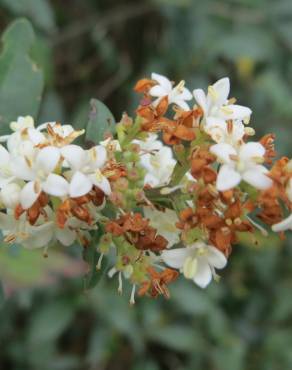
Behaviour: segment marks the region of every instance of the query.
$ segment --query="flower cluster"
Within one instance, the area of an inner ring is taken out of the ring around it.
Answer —
[[[35,127],[32,117],[20,117],[10,125],[11,133],[1,138],[0,155],[0,227],[6,243],[19,243],[27,248],[45,248],[46,253],[49,246],[58,243],[68,246],[78,242],[84,249],[93,248],[99,253],[97,269],[102,267],[104,255],[112,263],[107,275],[118,277],[118,291],[122,292],[124,279],[132,285],[131,304],[135,302],[135,293],[155,297],[159,295],[169,296],[168,285],[181,274],[204,289],[213,279],[218,280],[217,270],[224,269],[241,234],[248,234],[254,238],[259,231],[266,236],[269,230],[276,232],[283,238],[285,230],[292,229],[292,162],[285,157],[275,160],[274,137],[271,133],[256,141],[249,140],[256,132],[249,125],[252,112],[248,107],[236,104],[236,100],[229,97],[230,83],[228,78],[222,78],[205,91],[201,89],[188,90],[183,80],[176,85],[162,75],[153,73],[150,79],[143,79],[137,82],[134,90],[142,95],[134,120],[125,113],[116,127],[115,135],[105,135],[104,140],[86,150],[72,142],[85,133],[67,125],[51,122]]]

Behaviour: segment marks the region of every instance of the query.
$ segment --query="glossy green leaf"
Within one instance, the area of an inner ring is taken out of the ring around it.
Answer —
[[[115,134],[115,119],[113,115],[110,111],[105,104],[98,100],[92,99],[90,102],[90,107],[89,120],[87,124],[86,131],[86,136],[85,138],[88,143],[92,143],[96,144],[100,141],[104,140],[105,136],[109,133]]]
[[[9,123],[14,120],[19,116],[32,115],[34,118],[38,113],[43,87],[43,75],[35,63],[30,59],[30,51],[34,42],[34,32],[30,23],[24,19],[19,19],[10,25],[4,33],[2,37],[2,52],[0,56],[0,135],[7,133]]]

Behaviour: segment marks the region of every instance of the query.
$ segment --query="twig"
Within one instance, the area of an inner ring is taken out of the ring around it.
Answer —
[[[130,63],[129,59],[125,57],[121,58],[120,65],[120,66],[116,73],[101,86],[98,90],[96,94],[96,95],[99,99],[104,100],[126,80],[129,76],[131,72]]]
[[[143,3],[145,4],[135,5],[136,6],[131,5],[119,7],[106,13],[102,17],[93,17],[77,22],[66,29],[60,34],[54,37],[52,41],[52,46],[58,46],[85,33],[90,32],[92,29],[97,30],[101,30],[110,26],[117,23],[123,22],[130,19],[152,12],[157,8],[153,5]]]

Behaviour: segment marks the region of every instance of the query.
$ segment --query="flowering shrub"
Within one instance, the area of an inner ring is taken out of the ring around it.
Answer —
[[[284,231],[292,228],[292,217],[290,213],[292,202],[292,164],[286,157],[275,160],[274,137],[271,133],[256,141],[249,141],[256,131],[248,125],[252,113],[250,108],[235,104],[235,98],[229,98],[230,84],[228,77],[221,79],[208,88],[207,94],[199,88],[191,92],[182,81],[176,85],[164,76],[153,73],[150,79],[143,79],[137,82],[134,90],[142,96],[134,119],[125,114],[115,126],[110,111],[100,103],[93,101],[92,119],[86,130],[76,130],[70,125],[62,125],[57,122],[48,122],[35,127],[33,118],[29,116],[19,118],[10,124],[11,132],[1,137],[0,158],[0,197],[1,203],[0,226],[6,243],[17,243],[28,249],[43,248],[47,256],[49,246],[58,243],[66,247],[78,242],[84,250],[84,259],[90,263],[92,276],[98,276],[100,269],[105,266],[104,255],[109,262],[108,276],[118,278],[118,291],[122,293],[124,279],[132,285],[130,303],[135,303],[135,294],[155,297],[162,295],[169,297],[168,285],[181,274],[204,289],[213,279],[219,281],[217,271],[225,267],[241,233],[256,239],[257,232],[267,235],[270,228],[284,237]],[[75,144],[83,136],[87,137],[84,146]],[[96,131],[100,140],[96,141]]]

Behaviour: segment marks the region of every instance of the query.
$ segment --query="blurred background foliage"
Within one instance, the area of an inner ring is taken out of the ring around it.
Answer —
[[[40,251],[28,252],[2,246],[0,250],[0,276],[5,285],[0,294],[0,369],[7,370],[125,370],[276,370],[291,369],[292,363],[292,251],[291,238],[282,243],[276,236],[263,239],[259,236],[258,241],[245,240],[235,249],[229,266],[223,273],[223,282],[211,285],[205,292],[184,281],[178,281],[171,289],[172,297],[170,301],[141,299],[133,309],[129,307],[127,293],[122,298],[116,294],[117,282],[103,279],[96,288],[89,292],[84,289],[82,275],[85,267],[76,256],[81,251],[69,251],[75,258],[64,254],[59,250],[50,251],[49,258],[43,259]],[[110,106],[117,120],[125,109],[132,114],[138,101],[132,90],[135,80],[154,71],[165,74],[175,80],[186,79],[188,87],[207,86],[210,82],[227,75],[231,77],[234,94],[242,104],[250,106],[254,112],[252,122],[260,135],[269,132],[276,132],[279,154],[291,155],[292,111],[292,0],[82,0],[0,0],[0,28],[2,32],[14,18],[27,17],[32,23],[37,37],[27,43],[23,37],[8,41],[5,55],[0,58],[7,58],[6,68],[14,70],[20,65],[24,68],[28,60],[22,56],[31,48],[30,56],[44,72],[44,93],[37,121],[57,120],[81,127],[87,120],[89,98],[94,97],[100,99]],[[19,75],[16,86],[24,100],[29,94],[37,98],[43,82],[40,75],[36,84],[24,88]],[[7,109],[8,82],[0,79],[0,98],[1,117]]]

